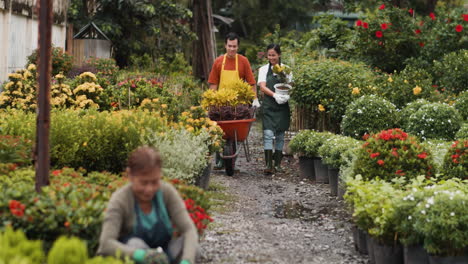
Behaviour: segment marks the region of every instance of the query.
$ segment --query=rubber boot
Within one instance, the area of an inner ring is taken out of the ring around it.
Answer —
[[[274,168],[276,172],[283,172],[283,171],[281,167],[281,163],[283,156],[282,151],[280,150],[275,150],[274,155]]]
[[[266,168],[264,170],[264,174],[266,175],[274,173],[273,162],[273,150],[265,150]]]
[[[215,164],[214,169],[216,170],[220,170],[224,168],[224,161],[221,157],[219,152],[216,152],[215,159]]]

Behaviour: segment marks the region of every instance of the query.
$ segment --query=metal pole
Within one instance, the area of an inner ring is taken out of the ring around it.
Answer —
[[[36,170],[35,187],[37,192],[41,191],[42,187],[49,184],[49,164],[50,160],[49,149],[50,108],[50,86],[51,64],[51,44],[52,22],[52,0],[39,0],[39,32],[38,36],[39,57],[38,70],[39,74],[38,81],[39,88],[38,95],[38,104],[37,119],[35,156],[37,157]]]

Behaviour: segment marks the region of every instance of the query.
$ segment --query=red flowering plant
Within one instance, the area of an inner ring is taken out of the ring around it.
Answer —
[[[458,140],[453,143],[447,152],[444,159],[443,170],[442,168],[443,173],[442,178],[446,179],[455,178],[459,178],[463,180],[468,180],[468,160],[467,156],[468,152],[468,138],[463,140]]]
[[[352,41],[354,48],[353,52],[355,57],[356,56],[370,64],[379,68],[387,72],[392,72],[395,70],[401,70],[404,68],[403,61],[407,58],[418,55],[419,48],[416,34],[414,34],[415,27],[414,20],[407,9],[401,9],[390,5],[386,6],[382,3],[375,12],[370,14],[363,20],[357,20],[355,26],[354,37]]]
[[[420,145],[416,137],[409,135],[400,129],[396,128],[381,131],[381,132],[370,136],[365,134],[364,138],[366,141],[357,152],[357,158],[353,166],[353,175],[361,174],[364,179],[371,179],[378,178],[386,180],[390,180],[396,177],[405,177],[408,179],[421,175],[425,175],[426,177],[430,177],[434,175],[434,165],[432,156],[428,149]]]
[[[187,185],[182,181],[178,179],[172,179],[168,181],[179,191],[179,192],[184,202],[189,214],[197,229],[199,234],[201,235],[207,227],[209,223],[213,221],[208,212],[211,206],[209,194],[202,189],[192,185]]]
[[[409,58],[418,58],[430,63],[434,60],[438,59],[448,52],[455,51],[466,47],[466,28],[468,25],[463,9],[453,9],[447,10],[439,7],[435,12],[428,14],[421,14],[411,8],[401,8],[390,5],[382,4],[364,19],[357,20],[352,41],[354,48],[351,54],[387,72],[400,71],[410,62]]]

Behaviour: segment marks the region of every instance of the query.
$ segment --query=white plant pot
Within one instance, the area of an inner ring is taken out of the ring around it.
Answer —
[[[274,85],[275,93],[277,93],[283,95],[289,95],[289,92],[292,88],[292,86],[288,84],[284,83],[278,83]]]

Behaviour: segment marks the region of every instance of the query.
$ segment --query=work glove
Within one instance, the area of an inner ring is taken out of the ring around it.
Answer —
[[[142,263],[145,264],[170,264],[169,258],[168,257],[163,251],[160,247],[156,249],[149,249],[145,251],[145,255],[143,260]]]
[[[261,106],[258,99],[257,98],[253,100],[252,105],[254,107],[259,108]]]
[[[275,100],[278,104],[285,104],[289,99],[290,98],[289,95],[282,95],[275,93],[274,92],[273,96]]]

